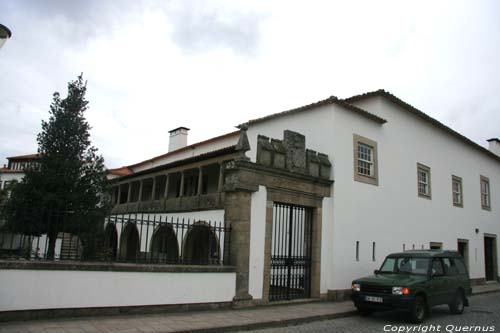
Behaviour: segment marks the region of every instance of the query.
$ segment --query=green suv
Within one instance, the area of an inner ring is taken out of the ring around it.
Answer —
[[[468,304],[467,297],[471,295],[471,288],[469,276],[462,257],[455,251],[429,250],[407,251],[388,255],[379,270],[375,270],[374,275],[352,281],[352,293],[351,297],[357,309],[363,316],[373,312],[394,309],[403,309],[409,312],[411,320],[416,323],[421,323],[432,306],[443,304],[448,304],[451,312],[460,315]]]

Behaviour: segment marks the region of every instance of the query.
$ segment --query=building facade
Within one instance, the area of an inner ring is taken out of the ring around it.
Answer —
[[[387,92],[380,90],[344,99],[332,97],[303,107],[246,122],[237,131],[187,147],[187,127],[171,131],[170,151],[164,155],[132,165],[109,171],[114,219],[107,224],[108,242],[114,255],[123,259],[145,256],[152,252],[171,260],[205,260],[213,264],[228,262],[236,267],[235,302],[254,304],[293,298],[320,298],[341,299],[347,295],[352,279],[369,273],[379,267],[387,254],[412,249],[440,248],[461,251],[475,284],[498,279],[498,254],[497,237],[500,233],[500,140],[489,139],[489,149],[484,148]],[[140,231],[129,231],[129,222],[145,214],[155,221],[169,218],[188,219],[201,224],[194,242],[188,236],[170,231],[162,251],[152,245],[158,230],[153,226]],[[217,221],[230,228],[230,244],[219,237],[210,221]],[[167,242],[176,242],[168,251]],[[188,243],[206,245],[189,247]]]
[[[0,170],[0,190],[8,188],[12,182],[20,182],[24,176],[24,170],[27,168],[38,168],[40,156],[37,154],[30,154],[28,155],[24,155],[9,157],[7,158],[8,164],[3,166]]]

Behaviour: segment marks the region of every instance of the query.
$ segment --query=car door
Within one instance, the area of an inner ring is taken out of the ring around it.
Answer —
[[[428,301],[429,305],[433,305],[442,304],[446,302],[447,293],[446,288],[447,279],[441,258],[433,258],[431,265],[431,279],[429,282]]]
[[[453,300],[457,289],[459,288],[460,284],[457,267],[456,267],[454,262],[449,258],[444,257],[442,260],[445,272],[446,280],[445,288],[444,293],[444,302],[449,303]]]

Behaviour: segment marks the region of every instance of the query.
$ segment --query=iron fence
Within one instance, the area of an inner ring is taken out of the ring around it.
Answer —
[[[98,261],[144,263],[151,264],[229,265],[230,228],[224,225],[224,221],[216,221],[205,219],[195,219],[172,215],[156,213],[118,214],[105,216],[67,212],[36,211],[38,212],[24,212],[8,219],[0,219],[0,259]]]

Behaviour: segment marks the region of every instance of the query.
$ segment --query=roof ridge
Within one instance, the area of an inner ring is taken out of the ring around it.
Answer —
[[[344,99],[346,102],[357,101],[366,98],[377,96],[384,96],[392,102],[418,117],[444,131],[451,135],[460,140],[464,143],[484,153],[499,162],[500,162],[500,157],[484,147],[473,141],[457,131],[453,129],[436,119],[432,117],[426,113],[420,110],[391,93],[383,89],[378,90],[369,92],[362,94],[352,96]]]

